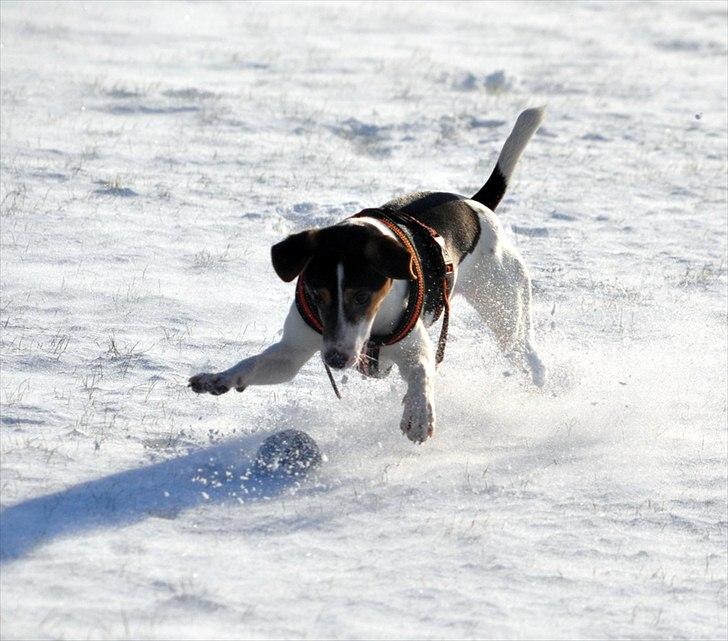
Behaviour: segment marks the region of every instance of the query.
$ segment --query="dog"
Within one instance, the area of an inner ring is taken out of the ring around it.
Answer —
[[[428,285],[407,333],[393,342],[379,341],[376,357],[379,372],[388,372],[395,363],[407,386],[400,428],[413,443],[423,443],[433,434],[436,420],[434,398],[435,352],[427,330],[439,314],[436,304],[427,305],[427,294],[440,293],[443,305],[449,309],[449,298],[457,292],[473,306],[502,349],[539,387],[545,383],[546,371],[536,347],[532,318],[532,293],[529,272],[519,252],[508,242],[494,212],[504,195],[523,150],[543,120],[543,107],[522,111],[499,156],[494,170],[482,188],[470,198],[444,192],[419,192],[396,198],[379,208],[364,211],[333,226],[295,233],[271,248],[273,270],[286,283],[298,278],[297,299],[291,306],[279,342],[219,373],[199,373],[188,380],[193,392],[220,395],[234,388],[240,392],[252,385],[270,385],[290,381],[314,354],[319,351],[326,367],[341,370],[370,361],[367,349],[374,336],[391,336],[412,308],[413,293]],[[400,232],[409,224],[425,229],[439,243],[443,258],[439,263],[420,260],[411,228],[408,237]],[[445,276],[441,288],[427,276],[435,264]]]

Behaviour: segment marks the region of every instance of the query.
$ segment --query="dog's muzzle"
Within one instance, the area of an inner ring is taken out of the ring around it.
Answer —
[[[336,349],[327,349],[324,354],[323,357],[324,362],[330,367],[336,369],[343,369],[352,364],[355,359],[351,358],[347,354]]]

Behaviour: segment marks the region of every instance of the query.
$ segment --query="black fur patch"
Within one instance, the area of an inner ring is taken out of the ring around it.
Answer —
[[[437,231],[444,238],[449,254],[456,264],[460,263],[464,257],[473,251],[480,237],[481,229],[477,212],[466,202],[468,198],[456,194],[441,192],[415,192],[390,201],[380,208],[386,212],[400,212],[408,214]]]
[[[497,165],[491,175],[483,186],[472,198],[494,211],[502,199],[506,191],[508,185],[505,177]]]

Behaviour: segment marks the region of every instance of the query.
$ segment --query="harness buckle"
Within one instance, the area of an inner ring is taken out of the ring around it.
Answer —
[[[454,271],[454,264],[449,255],[444,238],[434,230],[428,227],[427,228],[430,234],[439,247],[441,252],[446,274],[452,274]]]

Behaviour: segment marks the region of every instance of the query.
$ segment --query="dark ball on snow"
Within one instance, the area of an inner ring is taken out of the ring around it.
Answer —
[[[304,432],[293,429],[288,429],[276,433],[266,438],[259,448],[256,457],[256,464],[263,472],[289,475],[298,475],[304,473],[321,462],[321,456],[319,448],[314,439]]]

